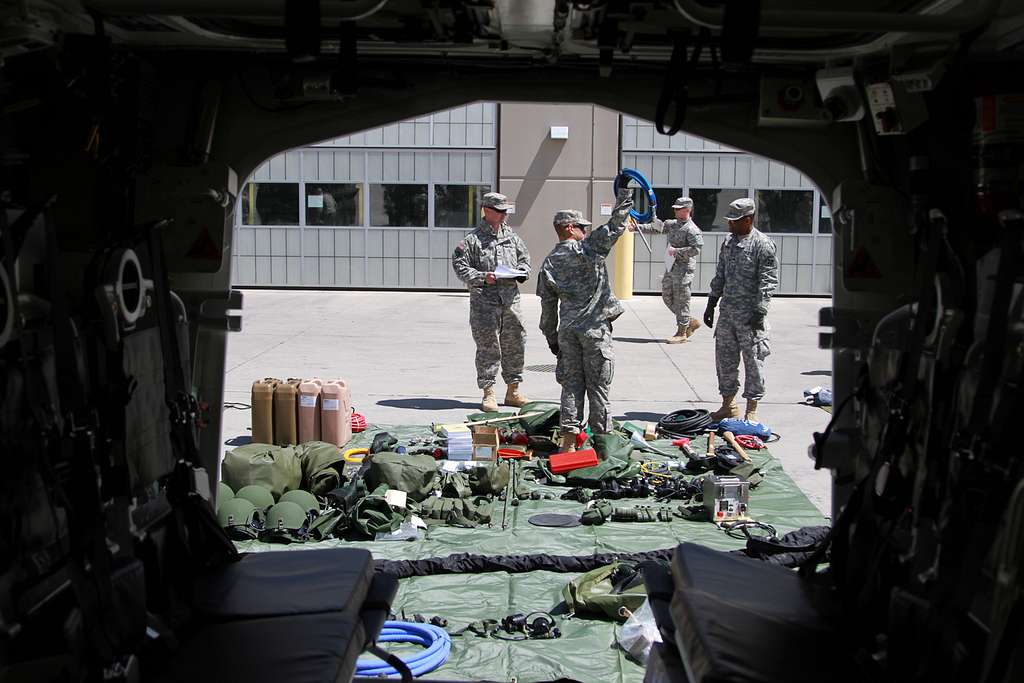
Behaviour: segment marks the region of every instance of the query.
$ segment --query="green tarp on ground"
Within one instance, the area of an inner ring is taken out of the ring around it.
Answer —
[[[240,552],[300,550],[318,547],[361,547],[369,549],[377,559],[423,559],[461,553],[493,555],[522,554],[586,555],[617,552],[625,553],[674,547],[685,540],[725,551],[743,547],[745,542],[731,538],[711,523],[676,519],[671,522],[633,523],[608,522],[603,525],[562,529],[538,528],[527,523],[530,516],[542,512],[581,513],[582,503],[557,500],[523,500],[519,506],[508,505],[508,529],[501,530],[504,504],[496,500],[492,527],[469,529],[432,525],[419,540],[399,542],[349,542],[333,539],[315,544],[276,545],[257,541],[236,542]],[[429,678],[510,680],[515,675],[521,683],[567,678],[585,681],[642,681],[643,668],[628,660],[615,646],[615,624],[600,620],[572,619],[562,623],[563,637],[552,641],[509,642],[466,635],[454,637],[451,657],[445,666]],[[481,618],[500,619],[510,614],[557,610],[561,601],[561,588],[576,575],[539,572],[512,575],[499,573],[404,578],[393,611],[445,617],[453,631]],[[774,526],[780,535],[801,527],[826,523],[821,514],[782,469],[781,464],[767,450],[749,453],[766,478],[751,494],[749,515]],[[431,434],[427,426],[379,426],[357,435],[347,447],[368,447],[377,431],[387,431],[402,441]],[[612,502],[617,506],[659,505],[648,499],[626,499]],[[669,440],[651,442],[665,451],[673,451]],[[559,495],[567,488],[544,486],[539,489]],[[634,459],[663,459],[634,452]],[[703,450],[704,438],[695,441],[694,448]]]

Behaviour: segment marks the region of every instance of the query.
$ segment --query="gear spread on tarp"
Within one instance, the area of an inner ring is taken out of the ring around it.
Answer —
[[[453,636],[449,661],[427,677],[449,680],[509,680],[514,676],[523,683],[561,679],[641,682],[645,670],[614,646],[616,625],[610,620],[577,617],[565,621],[562,589],[575,577],[618,556],[643,553],[649,559],[659,558],[682,542],[692,542],[723,550],[744,549],[746,541],[731,538],[710,522],[675,519],[669,522],[643,525],[611,521],[599,526],[547,529],[531,525],[528,518],[541,513],[581,514],[582,503],[558,499],[569,487],[532,484],[534,489],[553,494],[555,499],[523,498],[517,506],[508,505],[508,529],[501,531],[502,506],[495,506],[493,527],[462,528],[442,525],[432,526],[417,540],[401,542],[327,540],[278,546],[260,541],[235,541],[241,552],[290,551],[326,547],[361,547],[371,550],[380,570],[403,577],[392,611],[438,615],[448,620],[452,633],[478,620],[537,611],[553,612],[564,635],[558,639],[515,642],[464,635]],[[767,450],[750,453],[765,479],[751,496],[751,516],[774,526],[780,535],[804,527],[824,524],[824,518]],[[429,426],[372,426],[355,436],[346,448],[369,447],[377,433],[385,430],[402,442],[429,435]],[[674,451],[670,439],[649,442],[664,451]],[[656,456],[634,452],[633,459],[661,460]],[[626,499],[621,505],[644,504],[645,499]],[[700,452],[704,438],[697,438],[693,446]]]

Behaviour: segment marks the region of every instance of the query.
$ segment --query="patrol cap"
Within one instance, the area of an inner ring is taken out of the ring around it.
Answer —
[[[265,526],[268,531],[281,531],[283,530],[292,531],[301,529],[307,521],[307,515],[305,510],[296,503],[289,501],[282,501],[272,506],[268,512]]]
[[[234,498],[224,502],[219,508],[217,512],[218,523],[225,528],[248,525],[256,519],[258,514],[256,509],[253,503],[243,498]]]
[[[258,485],[247,485],[239,490],[234,497],[248,500],[259,510],[265,510],[274,504],[273,496],[268,489]]]
[[[558,210],[554,216],[553,223],[555,227],[561,227],[574,224],[584,226],[590,226],[591,222],[584,217],[580,210]]]
[[[693,207],[693,200],[689,197],[685,196],[677,197],[672,206],[673,209],[691,208]]]
[[[297,504],[307,512],[320,512],[320,505],[315,496],[308,491],[300,490],[291,490],[286,492],[280,497],[279,502],[292,502]]]
[[[753,215],[756,211],[756,207],[753,199],[749,198],[741,198],[734,201],[730,204],[725,216],[726,220],[737,220],[744,217]]]
[[[507,198],[505,195],[495,192],[485,193],[481,203],[483,207],[490,208],[500,211],[506,211],[512,208],[513,204],[509,203]]]

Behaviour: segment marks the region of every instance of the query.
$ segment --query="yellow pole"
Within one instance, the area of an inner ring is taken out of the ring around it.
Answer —
[[[613,249],[615,274],[614,276],[613,291],[616,297],[621,300],[631,299],[633,295],[633,267],[634,245],[634,234],[627,230],[621,236]]]

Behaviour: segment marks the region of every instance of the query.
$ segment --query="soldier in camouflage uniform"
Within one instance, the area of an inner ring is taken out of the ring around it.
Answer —
[[[589,425],[593,434],[608,432],[611,427],[609,412],[609,392],[614,372],[614,355],[612,346],[611,323],[622,314],[623,308],[611,291],[605,260],[612,247],[624,231],[632,202],[630,190],[622,190],[609,222],[587,235],[588,221],[577,210],[561,210],[556,213],[553,222],[560,241],[543,262],[538,278],[537,291],[542,307],[540,326],[551,350],[557,357],[556,378],[562,387],[560,425],[563,451],[575,450],[575,439],[582,426],[584,396],[589,397]]]
[[[739,388],[738,368],[741,355],[744,363],[745,381],[743,397],[747,399],[745,419],[757,422],[757,404],[764,394],[764,360],[769,354],[767,315],[771,298],[778,284],[778,264],[775,245],[769,237],[753,227],[755,208],[753,199],[743,198],[731,203],[726,216],[731,234],[722,245],[703,320],[709,327],[713,326],[716,307],[721,299],[721,315],[715,332],[716,348],[716,363],[722,406],[711,415],[715,421],[740,414],[734,398]]]
[[[636,225],[639,230],[667,233],[669,246],[668,251],[673,260],[672,265],[665,273],[662,280],[662,293],[664,304],[676,315],[677,329],[674,335],[669,337],[666,342],[671,344],[687,342],[692,335],[701,324],[699,320],[690,317],[691,284],[694,278],[696,261],[703,246],[703,239],[700,229],[690,218],[694,202],[688,197],[678,197],[672,205],[675,213],[675,219],[663,221],[655,217],[654,222]]]
[[[482,411],[493,412],[498,410],[494,386],[499,364],[507,387],[504,405],[519,407],[529,402],[519,391],[523,371],[526,334],[521,312],[518,282],[525,282],[528,276],[516,278],[496,278],[494,271],[499,265],[530,272],[531,264],[526,244],[505,222],[506,213],[512,206],[504,195],[497,193],[486,193],[482,200],[484,216],[476,230],[458,245],[452,254],[452,265],[458,278],[466,283],[470,293],[470,327],[477,349],[475,357],[478,387],[483,389]]]

